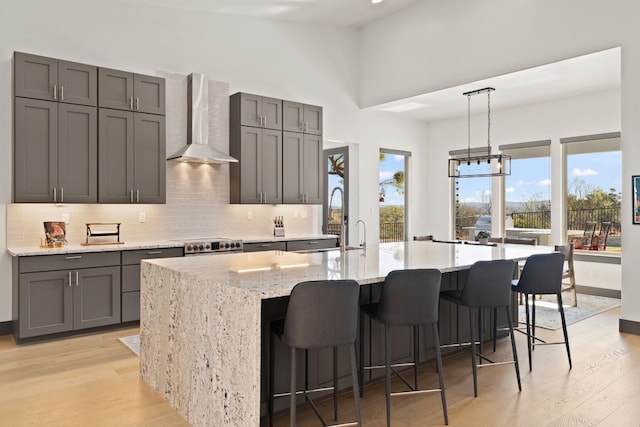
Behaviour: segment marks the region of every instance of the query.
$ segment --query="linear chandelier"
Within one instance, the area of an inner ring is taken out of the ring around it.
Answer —
[[[503,154],[491,154],[491,140],[490,136],[491,128],[491,116],[490,93],[496,89],[490,87],[480,89],[463,93],[467,97],[468,105],[468,140],[467,155],[463,157],[450,158],[448,162],[448,176],[456,178],[479,177],[502,176],[511,175],[511,156]],[[471,148],[470,144],[471,140],[471,96],[487,93],[487,150],[486,154],[471,155]]]

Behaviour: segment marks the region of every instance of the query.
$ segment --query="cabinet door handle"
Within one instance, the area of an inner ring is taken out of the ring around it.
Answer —
[[[54,84],[53,87],[53,99],[56,100],[57,100],[57,85]]]
[[[53,200],[55,204],[57,201],[57,188],[55,187],[53,187]]]
[[[304,124],[304,131],[307,132],[308,130],[308,124],[306,121]]]
[[[65,258],[66,260],[70,260],[81,259],[82,257],[82,255],[78,255],[74,256],[66,256]]]
[[[63,203],[64,201],[64,189],[62,186],[60,192],[61,197],[60,198],[60,202]]]
[[[136,110],[140,110],[140,101],[139,97],[136,97]]]
[[[260,247],[271,247],[271,244],[261,244]]]
[[[130,192],[130,203],[133,203],[133,189],[131,189]]]
[[[133,110],[133,96],[130,96],[130,101],[129,99],[130,103],[129,101],[130,105],[130,109]]]
[[[72,278],[71,276],[72,274],[70,270],[68,273],[68,287],[71,287],[72,285]]]
[[[79,273],[77,270],[75,273],[76,278],[76,282],[75,285],[78,286],[79,286]]]
[[[64,99],[64,87],[62,86],[60,86],[60,101],[63,101]]]
[[[138,188],[136,191],[136,203],[140,203],[140,192]]]
[[[147,254],[150,255],[160,254],[163,252],[161,251],[148,251]]]
[[[310,245],[314,245],[318,244],[318,241],[309,241],[308,244]]]
[[[263,203],[267,203],[267,194],[268,193],[264,192],[264,196]]]

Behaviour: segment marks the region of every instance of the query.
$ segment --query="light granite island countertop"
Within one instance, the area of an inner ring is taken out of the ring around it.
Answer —
[[[342,253],[338,250],[304,254],[278,251],[185,257],[142,261],[141,274],[141,314],[140,329],[141,339],[140,368],[142,378],[148,383],[194,426],[258,426],[260,422],[261,312],[261,300],[289,295],[293,287],[301,281],[328,279],[354,279],[362,285],[382,282],[389,272],[397,269],[436,268],[445,273],[467,269],[478,260],[507,259],[522,260],[535,253],[548,253],[554,248],[542,246],[508,245],[489,246],[411,241],[370,245],[364,250],[353,250]]]

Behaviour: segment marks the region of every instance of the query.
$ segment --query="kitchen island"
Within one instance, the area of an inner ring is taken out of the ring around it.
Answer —
[[[389,272],[397,269],[436,268],[445,273],[454,273],[468,269],[475,261],[499,259],[523,260],[532,254],[549,252],[553,248],[538,246],[510,245],[491,246],[426,242],[401,242],[367,246],[366,250],[334,251],[302,254],[276,251],[203,256],[143,261],[141,273],[141,376],[194,426],[258,426],[260,421],[261,348],[262,322],[261,311],[263,301],[288,296],[295,285],[301,281],[329,279],[354,279],[362,285],[381,283]]]

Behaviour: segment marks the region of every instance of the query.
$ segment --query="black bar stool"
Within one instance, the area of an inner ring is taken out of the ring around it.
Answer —
[[[296,397],[302,394],[309,403],[323,425],[327,425],[308,393],[333,390],[334,404],[334,418],[338,419],[337,392],[337,347],[349,345],[351,354],[351,370],[357,421],[340,425],[361,425],[361,420],[355,347],[357,333],[358,311],[360,286],[355,280],[326,280],[324,281],[309,281],[299,283],[292,289],[285,319],[271,322],[269,381],[269,422],[273,426],[273,405],[275,397],[290,396],[290,423],[292,427],[296,425]],[[297,392],[296,373],[296,355],[297,349],[309,349],[333,347],[333,387],[307,390],[306,384],[303,390]],[[290,391],[286,393],[274,394],[274,336],[279,337],[283,343],[291,348],[291,374]]]
[[[470,333],[470,343],[443,344],[442,348],[470,346],[472,353],[472,365],[474,385],[474,396],[477,397],[477,367],[483,367],[510,364],[514,364],[517,378],[518,388],[521,392],[521,384],[514,333],[512,315],[510,310],[511,294],[511,284],[516,264],[510,260],[495,260],[491,261],[478,261],[471,266],[463,289],[442,291],[439,296],[445,300],[461,306],[469,307]],[[479,319],[484,308],[500,308],[505,307],[512,347],[513,360],[504,362],[494,362],[483,354],[482,323],[479,320],[479,340],[476,341],[476,328],[473,310],[477,310]],[[480,345],[480,353],[475,349],[478,344]],[[490,363],[482,364],[483,360]]]
[[[533,255],[528,258],[519,279],[513,283],[512,290],[525,295],[526,331],[529,362],[529,369],[532,370],[532,351],[535,345],[546,345],[565,344],[570,368],[572,367],[568,336],[565,317],[562,300],[562,280],[565,255],[559,251],[554,253]],[[558,310],[561,317],[564,341],[558,342],[547,342],[535,336],[535,305],[536,295],[549,295],[552,294],[557,295]],[[528,301],[529,295],[532,295],[532,316],[531,319]]]
[[[390,426],[391,414],[391,396],[408,395],[421,393],[440,392],[445,423],[448,424],[448,419],[438,329],[438,309],[441,280],[441,272],[435,269],[394,270],[387,275],[383,284],[379,303],[369,304],[361,306],[361,313],[370,317],[384,325],[385,329],[385,366],[364,366],[361,346],[360,383],[360,389],[363,394],[362,382],[364,370],[384,368],[386,373],[386,396],[387,426]],[[434,337],[440,388],[419,390],[418,386],[419,344],[419,326],[431,324]],[[412,363],[390,364],[390,326],[412,326],[414,336],[414,359]],[[401,392],[391,392],[391,370],[412,390]],[[414,366],[414,385],[412,386],[395,368],[401,366]],[[360,342],[363,343],[363,326],[360,330]]]

